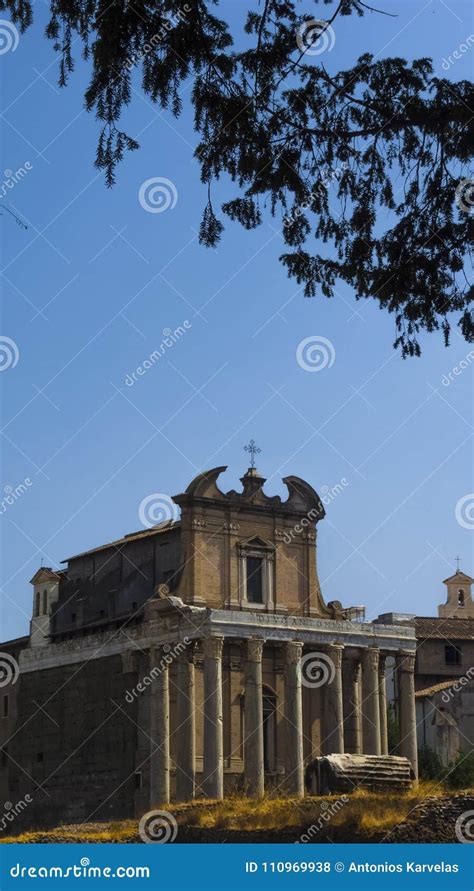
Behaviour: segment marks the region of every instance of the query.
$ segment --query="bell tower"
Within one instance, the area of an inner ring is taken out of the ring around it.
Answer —
[[[442,618],[474,618],[474,604],[472,598],[472,587],[474,579],[460,570],[458,565],[456,573],[443,581],[447,588],[447,598],[446,603],[438,606],[438,615]]]
[[[35,574],[31,580],[33,588],[33,600],[32,617],[30,627],[30,646],[44,646],[48,644],[51,627],[51,618],[52,608],[58,599],[59,583],[62,573],[42,566]]]

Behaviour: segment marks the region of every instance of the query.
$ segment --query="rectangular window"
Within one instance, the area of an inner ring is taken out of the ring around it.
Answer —
[[[259,557],[247,557],[246,564],[247,599],[249,603],[263,603],[263,559]]]
[[[9,711],[9,696],[4,694],[3,699],[2,715],[4,718],[8,717]]]
[[[462,657],[461,650],[457,647],[453,645],[445,645],[445,665],[461,665],[462,661]]]

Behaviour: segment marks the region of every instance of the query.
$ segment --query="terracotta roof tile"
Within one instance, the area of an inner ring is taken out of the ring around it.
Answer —
[[[452,640],[459,639],[474,639],[474,618],[449,618],[427,617],[417,617],[415,621],[415,631],[417,639],[421,640],[435,638]]]
[[[151,528],[128,534],[117,540],[105,544],[92,549],[81,552],[63,560],[61,563],[66,563],[71,560],[86,556],[105,550],[112,548],[118,548],[130,542],[160,534],[170,531],[177,528],[181,525],[179,521],[166,521]]]
[[[459,682],[459,678],[440,682],[429,687],[415,692],[415,698],[420,698],[432,695],[441,691],[449,688],[453,686]]]

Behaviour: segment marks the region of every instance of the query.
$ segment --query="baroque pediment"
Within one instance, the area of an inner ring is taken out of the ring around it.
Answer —
[[[175,496],[173,500],[178,504],[185,504],[192,500],[207,500],[239,508],[246,506],[262,507],[301,515],[309,513],[315,522],[325,517],[325,511],[320,497],[310,484],[296,476],[287,476],[282,480],[288,491],[288,497],[285,501],[279,495],[268,496],[264,490],[266,479],[261,476],[255,468],[249,468],[245,475],[241,478],[242,486],[242,491],[231,490],[225,493],[219,489],[217,482],[218,478],[228,467],[222,466],[207,471],[196,476],[187,488],[184,494]]]

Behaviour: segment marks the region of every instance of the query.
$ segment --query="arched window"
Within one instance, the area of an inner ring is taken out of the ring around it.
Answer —
[[[35,616],[40,616],[41,596],[40,591],[36,591],[35,604]]]
[[[46,589],[43,592],[43,608],[42,610],[43,614],[47,614],[48,610],[48,593]]]
[[[457,599],[458,603],[458,606],[463,607],[465,606],[465,597],[463,589],[459,589],[458,591],[458,595]]]

